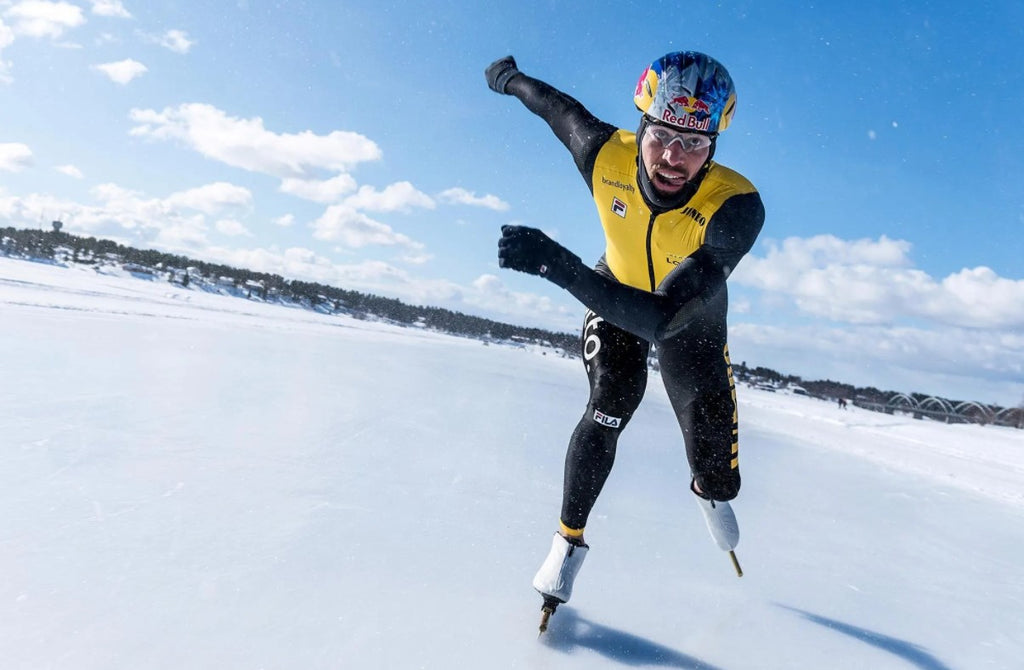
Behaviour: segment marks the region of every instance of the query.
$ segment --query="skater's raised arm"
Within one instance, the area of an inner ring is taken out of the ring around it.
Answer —
[[[511,55],[493,62],[485,71],[489,87],[496,92],[516,97],[532,112],[547,122],[556,136],[570,152],[577,167],[592,190],[591,180],[594,162],[599,149],[616,130],[615,126],[597,119],[577,100],[548,84],[521,72]]]

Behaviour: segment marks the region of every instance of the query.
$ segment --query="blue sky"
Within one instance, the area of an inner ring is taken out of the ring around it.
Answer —
[[[721,139],[716,159],[748,176],[762,192],[768,217],[759,242],[730,281],[732,358],[804,376],[1011,405],[1024,402],[1023,141],[1017,114],[1024,108],[1024,8],[1020,3],[868,2],[836,7],[809,3],[526,2],[485,9],[483,3],[291,2],[0,1],[0,225],[44,226],[61,217],[67,230],[531,325],[575,332],[583,312],[570,296],[540,280],[498,269],[494,254],[500,225],[512,222],[541,227],[591,263],[602,253],[600,229],[586,187],[548,128],[513,99],[489,92],[481,72],[492,60],[513,53],[522,70],[564,89],[608,122],[632,129],[639,119],[630,97],[638,75],[651,60],[673,49],[705,50],[726,64],[737,83],[739,103],[734,123]]]

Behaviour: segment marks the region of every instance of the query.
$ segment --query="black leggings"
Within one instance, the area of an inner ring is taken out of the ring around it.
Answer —
[[[650,344],[587,311],[581,341],[583,357],[590,384],[590,397],[586,410],[571,437],[566,457],[561,522],[569,528],[582,530],[613,466],[618,438],[642,400],[646,386]],[[720,323],[702,324],[699,333],[691,332],[662,343],[656,350],[661,376],[683,434],[688,461],[696,483],[709,498],[723,501],[735,498],[741,486],[737,460],[738,440],[735,392],[725,339],[724,317]]]

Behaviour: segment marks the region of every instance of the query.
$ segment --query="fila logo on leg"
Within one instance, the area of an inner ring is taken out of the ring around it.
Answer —
[[[621,425],[621,418],[611,416],[595,409],[593,417],[596,422],[607,427],[616,428]]]
[[[627,207],[625,203],[617,197],[613,197],[611,211],[615,214],[623,218],[626,216]]]

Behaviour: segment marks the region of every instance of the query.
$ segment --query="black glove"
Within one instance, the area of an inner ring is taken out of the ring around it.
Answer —
[[[507,94],[506,87],[507,83],[515,76],[520,74],[515,59],[511,55],[494,62],[486,68],[485,73],[486,79],[489,87],[496,92],[502,94]]]
[[[543,277],[565,289],[574,283],[582,266],[582,261],[575,255],[537,229],[521,226],[507,225],[502,227],[502,236],[499,242],[499,266]]]

